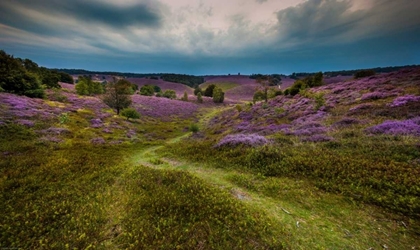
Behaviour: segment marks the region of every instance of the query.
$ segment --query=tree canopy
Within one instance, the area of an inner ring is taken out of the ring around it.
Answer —
[[[132,102],[131,97],[131,95],[133,92],[132,88],[131,83],[124,79],[121,79],[117,81],[114,78],[114,81],[112,82],[107,83],[106,87],[106,91],[104,95],[103,96],[103,102],[106,104],[110,107],[116,110],[117,114],[119,114],[121,110],[130,106]]]

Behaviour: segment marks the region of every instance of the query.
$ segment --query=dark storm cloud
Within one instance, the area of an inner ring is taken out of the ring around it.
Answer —
[[[28,15],[29,12],[46,14],[58,18],[75,18],[81,24],[104,26],[116,29],[124,29],[132,26],[150,28],[157,28],[161,26],[162,18],[159,9],[155,8],[146,2],[143,2],[132,5],[123,6],[106,3],[99,3],[95,1],[91,1],[75,0],[71,1],[51,0],[20,0],[18,1],[4,0],[0,2],[0,23],[9,26],[23,30],[43,35],[60,35],[64,34],[67,27],[61,27],[53,23],[47,23],[42,20],[38,20],[32,16]]]
[[[362,8],[358,10],[353,9],[353,1],[347,0],[342,1],[336,0],[309,0],[298,5],[282,10],[277,13],[278,27],[283,40],[287,40],[301,43],[310,42],[345,42],[349,40],[361,39],[374,36],[393,35],[391,33],[407,29],[408,30],[420,25],[420,1],[404,0],[395,1],[389,0],[378,0],[366,1],[372,5],[367,8]]]

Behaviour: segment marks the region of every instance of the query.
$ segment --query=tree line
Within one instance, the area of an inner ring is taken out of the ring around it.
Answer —
[[[0,92],[7,92],[30,97],[41,98],[45,97],[45,89],[56,88],[62,87],[57,82],[64,82],[73,84],[73,80],[72,76],[64,72],[61,72],[43,67],[41,67],[36,63],[28,59],[15,58],[14,56],[8,54],[4,51],[0,49]]]

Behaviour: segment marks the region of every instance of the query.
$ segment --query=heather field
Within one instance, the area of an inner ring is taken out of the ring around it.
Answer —
[[[420,67],[357,79],[342,77],[326,79],[324,85],[303,90],[294,96],[279,95],[264,102],[251,102],[258,84],[246,76],[209,76],[201,87],[214,83],[225,91],[225,104],[214,104],[210,98],[204,98],[204,103],[198,103],[192,88],[185,85],[143,78],[127,79],[138,86],[149,84],[176,91],[177,99],[133,94],[131,107],[141,115],[139,119],[128,119],[118,115],[102,101],[100,95],[78,96],[73,84],[60,83],[61,88],[47,90],[44,100],[0,92],[0,167],[1,175],[0,248],[17,249],[420,249]],[[294,80],[284,77],[281,85],[283,90],[293,84]],[[187,90],[188,100],[179,100]]]

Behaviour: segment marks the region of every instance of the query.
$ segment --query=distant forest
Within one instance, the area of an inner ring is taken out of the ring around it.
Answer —
[[[51,69],[53,70],[67,73],[71,75],[108,75],[119,76],[129,78],[142,78],[149,77],[153,79],[158,79],[160,78],[166,81],[179,83],[184,84],[191,87],[195,87],[204,82],[204,76],[198,76],[182,74],[155,73],[129,73],[106,71],[91,71],[80,69]],[[412,68],[419,67],[420,65],[407,65],[403,66],[381,67],[365,69],[344,70],[334,71],[327,71],[323,72],[324,76],[334,77],[339,75],[346,76],[353,75],[357,72],[363,70],[372,70],[378,73],[386,73],[400,70],[406,68]],[[302,72],[290,74],[289,76],[292,78],[299,78],[313,75],[315,73]],[[261,75],[262,74],[252,74],[250,78]],[[272,76],[277,76],[277,73]],[[279,76],[285,76],[280,74]]]
[[[348,76],[353,75],[359,71],[366,70],[372,70],[376,72],[377,73],[387,73],[407,68],[412,68],[419,67],[420,65],[406,65],[404,66],[400,66],[384,67],[380,67],[364,69],[345,70],[335,71],[327,71],[323,72],[324,76],[334,77],[339,75],[344,76]],[[309,76],[315,74],[313,73],[301,72],[299,73],[294,73],[290,75],[292,78],[297,77],[304,77]]]
[[[108,71],[104,72],[95,71],[91,71],[80,69],[55,69],[61,72],[65,72],[72,75],[107,75],[118,76],[128,78],[143,78],[148,77],[152,79],[161,79],[165,81],[179,83],[186,85],[190,87],[195,87],[199,85],[204,82],[204,77],[182,74],[155,73],[132,73],[112,72]]]

